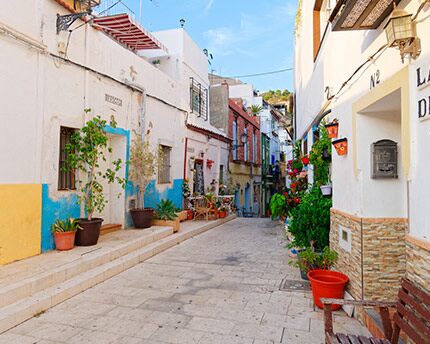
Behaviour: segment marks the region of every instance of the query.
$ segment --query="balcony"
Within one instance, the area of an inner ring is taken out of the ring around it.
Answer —
[[[332,22],[332,31],[363,30],[377,29],[384,20],[393,11],[393,1],[397,4],[401,1],[399,0],[338,0],[338,1],[330,17],[330,21]]]

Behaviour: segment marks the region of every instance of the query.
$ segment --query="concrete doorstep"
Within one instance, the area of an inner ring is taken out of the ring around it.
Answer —
[[[123,230],[102,236],[96,246],[88,247],[77,247],[70,251],[60,252],[54,251],[4,266],[0,268],[0,334],[38,314],[122,272],[179,243],[236,218],[236,215],[231,215],[226,218],[213,221],[188,221],[181,224],[181,230],[177,233],[173,233],[173,227],[153,227],[143,230]]]

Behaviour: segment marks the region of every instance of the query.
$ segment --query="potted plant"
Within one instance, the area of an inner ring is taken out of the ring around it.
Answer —
[[[75,237],[76,231],[82,229],[77,219],[69,218],[66,220],[62,220],[58,219],[51,225],[51,230],[54,236],[55,245],[57,250],[61,251],[68,250],[72,249],[74,247]]]
[[[330,160],[326,158],[331,155],[331,142],[325,125],[322,123],[319,127],[319,140],[314,143],[311,150],[309,158],[310,158],[310,162],[313,166],[314,176],[314,184],[320,187],[321,191],[324,196],[329,196],[332,192],[332,187],[330,183]]]
[[[314,250],[322,250],[329,245],[330,217],[330,209],[332,205],[332,200],[323,196],[319,187],[315,186],[308,191],[304,193],[298,205],[292,209],[288,230],[293,237],[293,240],[289,246],[305,248],[310,247]]]
[[[219,218],[225,218],[227,215],[227,207],[223,204],[218,208],[218,212]]]
[[[328,137],[331,139],[332,138],[337,138],[338,136],[338,130],[339,124],[337,119],[335,119],[330,123],[325,124],[325,127],[328,133]]]
[[[100,167],[101,161],[107,161],[107,154],[112,153],[112,147],[109,146],[107,133],[104,130],[107,125],[107,121],[102,119],[99,115],[94,118],[86,122],[84,126],[78,131],[72,135],[70,142],[65,146],[66,156],[66,168],[77,172],[77,179],[79,186],[79,191],[78,200],[84,207],[86,218],[82,218],[78,220],[79,226],[83,228],[76,233],[75,244],[81,246],[89,246],[97,244],[103,219],[92,217],[96,211],[100,213],[104,210],[107,201],[103,192],[104,189],[102,181],[105,180],[109,183],[117,182],[124,188],[127,180],[116,175],[121,170],[122,162],[120,158],[112,162],[112,166],[103,171]],[[112,116],[109,126],[116,128],[116,122]],[[86,109],[86,114],[92,110]]]
[[[347,138],[343,138],[336,140],[332,141],[332,143],[336,150],[338,155],[346,155],[348,152],[348,142]]]
[[[301,276],[303,279],[308,280],[307,273],[312,270],[319,269],[324,270],[328,270],[332,268],[338,257],[337,251],[331,250],[327,245],[322,251],[316,250],[310,247],[303,250],[299,250],[297,257],[296,266],[298,266],[300,270]]]
[[[133,222],[135,228],[147,228],[151,226],[154,210],[151,208],[145,208],[145,193],[148,186],[154,177],[162,160],[162,152],[156,149],[152,149],[149,142],[149,132],[148,130],[145,141],[141,135],[136,134],[132,142],[130,149],[130,160],[129,158],[130,167],[129,178],[132,182],[137,195],[137,207],[130,210],[131,215]]]
[[[193,220],[194,216],[194,212],[193,209],[187,209],[187,220]]]
[[[180,220],[177,214],[177,209],[171,200],[166,200],[162,199],[158,205],[157,205],[155,210],[153,224],[158,225],[173,226],[173,232],[179,232]]]

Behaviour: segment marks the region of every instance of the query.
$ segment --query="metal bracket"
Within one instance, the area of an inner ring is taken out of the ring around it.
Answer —
[[[69,28],[76,20],[86,16],[90,14],[92,12],[88,11],[86,12],[76,13],[65,15],[61,15],[57,14],[56,26],[57,32],[57,36],[61,31],[65,31],[69,29]]]

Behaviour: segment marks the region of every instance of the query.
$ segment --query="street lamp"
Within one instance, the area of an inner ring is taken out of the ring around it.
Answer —
[[[232,149],[234,150],[245,145],[246,144],[248,140],[248,136],[247,133],[244,132],[240,137],[241,144],[233,144]]]
[[[412,18],[412,14],[410,14],[403,9],[399,9],[395,7],[385,27],[385,29],[388,47],[399,47],[402,63],[406,54],[410,54],[412,58],[416,59],[419,55],[421,51],[419,38],[416,36],[415,29],[415,25]]]
[[[184,28],[185,23],[185,19],[182,18],[179,20],[181,28]]]

